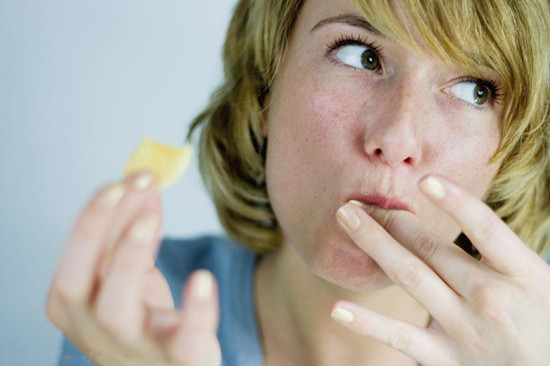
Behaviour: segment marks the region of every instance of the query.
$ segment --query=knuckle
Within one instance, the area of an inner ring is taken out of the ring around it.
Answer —
[[[85,294],[81,286],[76,286],[70,281],[60,279],[55,281],[55,283],[52,288],[50,296],[54,298],[59,302],[64,304],[67,306],[77,306],[82,304],[85,300]]]
[[[485,219],[483,220],[476,220],[472,225],[472,231],[473,235],[481,240],[488,240],[491,238],[495,237],[496,233],[496,229],[497,227],[491,219]]]
[[[396,271],[395,275],[397,282],[403,285],[407,288],[412,289],[418,287],[422,281],[424,277],[424,272],[421,266],[417,260],[411,260],[409,259],[402,264]]]
[[[483,307],[484,305],[492,303],[495,299],[497,295],[496,293],[496,289],[493,283],[487,281],[485,282],[481,282],[476,284],[473,290],[474,299],[476,300],[477,304]]]
[[[395,349],[400,351],[405,352],[410,348],[411,342],[411,338],[409,334],[405,330],[400,327],[396,327],[398,328],[393,329],[390,334],[388,340],[388,344]]]
[[[502,324],[508,323],[510,316],[508,310],[510,299],[508,298],[507,291],[502,291],[499,286],[490,282],[477,284],[474,290],[474,298],[479,309],[486,317],[497,321]]]
[[[62,322],[62,318],[63,311],[62,311],[59,297],[54,294],[51,291],[47,298],[46,305],[46,314],[51,323],[61,328],[63,326]]]
[[[428,260],[432,258],[438,250],[439,246],[434,236],[427,233],[419,233],[413,241],[413,246],[415,250],[419,257],[425,260]]]
[[[83,302],[75,303],[72,304],[63,299],[56,290],[55,288],[51,288],[46,299],[46,314],[51,323],[64,332],[68,336],[72,338],[78,333],[79,325],[78,321],[75,323],[75,319],[81,321],[85,321],[88,311]]]
[[[128,338],[126,331],[121,322],[117,320],[117,317],[113,316],[113,314],[102,312],[98,312],[96,315],[96,321],[98,326],[105,332],[109,334],[115,338],[120,340]]]

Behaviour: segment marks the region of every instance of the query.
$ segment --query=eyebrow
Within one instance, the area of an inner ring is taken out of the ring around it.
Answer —
[[[344,14],[324,19],[319,22],[312,28],[310,32],[313,32],[318,29],[324,26],[336,23],[341,23],[349,25],[355,27],[363,29],[378,36],[385,37],[382,33],[371,24],[363,18],[359,16],[352,14]]]

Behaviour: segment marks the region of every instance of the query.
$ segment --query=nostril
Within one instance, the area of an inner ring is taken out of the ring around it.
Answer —
[[[413,161],[411,157],[406,158],[404,161],[406,164],[412,164]]]
[[[376,156],[381,156],[382,154],[382,150],[379,148],[377,148],[374,153]]]

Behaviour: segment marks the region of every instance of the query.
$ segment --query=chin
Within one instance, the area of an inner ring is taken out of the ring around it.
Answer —
[[[393,283],[374,260],[364,252],[351,241],[340,238],[331,240],[327,240],[314,249],[310,257],[310,261],[309,265],[316,274],[325,280],[341,287],[360,292],[372,291],[382,289],[393,285]]]

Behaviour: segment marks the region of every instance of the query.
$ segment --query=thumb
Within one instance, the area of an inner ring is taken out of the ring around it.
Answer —
[[[221,350],[216,334],[219,322],[219,299],[217,283],[212,273],[206,270],[197,270],[188,279],[182,302],[183,306],[180,316],[179,325],[169,343],[169,354],[171,359],[178,364],[219,366],[221,362]]]

